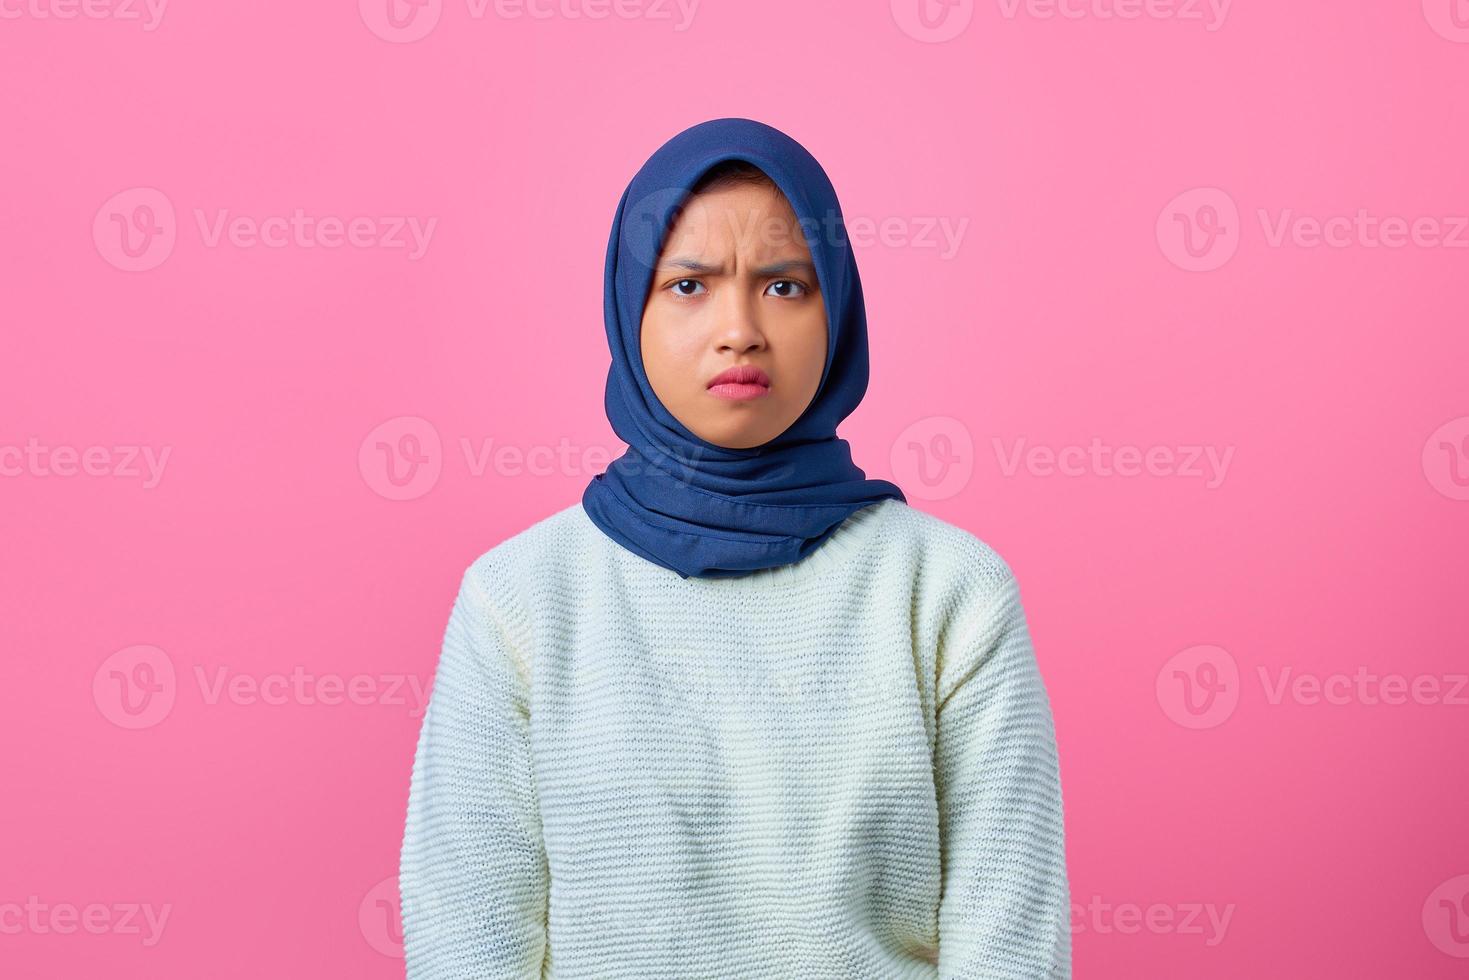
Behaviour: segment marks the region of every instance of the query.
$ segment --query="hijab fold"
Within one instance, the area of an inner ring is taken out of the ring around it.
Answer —
[[[835,427],[858,406],[868,386],[869,366],[865,311],[856,263],[833,186],[819,163],[802,145],[773,127],[746,118],[723,118],[700,123],[676,135],[655,152],[632,179],[619,202],[609,238],[604,279],[604,321],[612,359],[606,384],[605,409],[613,429],[629,448],[589,482],[581,498],[586,513],[601,530],[623,547],[684,577],[724,578],[797,562],[820,546],[853,512],[887,498],[906,499],[895,483],[865,477]],[[640,357],[640,325],[654,269],[667,233],[693,187],[710,168],[730,160],[746,160],[770,176],[791,204],[812,255],[827,314],[828,349],[821,382],[810,405],[786,431],[761,446],[745,449],[724,448],[699,438],[668,412],[653,392]]]

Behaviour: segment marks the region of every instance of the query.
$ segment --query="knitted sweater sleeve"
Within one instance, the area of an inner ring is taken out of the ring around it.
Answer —
[[[429,700],[419,734],[411,777],[399,876],[407,980],[458,980],[462,978],[539,978],[545,949],[545,919],[549,878],[531,769],[527,668],[470,568],[463,580],[451,612]]]
[[[1048,697],[1037,666],[1017,584],[1002,561],[979,576],[980,586],[957,619],[951,641],[941,648],[934,766],[940,817],[943,886],[939,912],[939,977],[943,980],[1068,980],[1071,976],[1070,898],[1065,864],[1062,803],[1054,728]]]

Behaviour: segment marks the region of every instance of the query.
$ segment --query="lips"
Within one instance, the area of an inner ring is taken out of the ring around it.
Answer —
[[[743,402],[768,397],[770,389],[770,380],[764,371],[752,365],[741,365],[724,370],[707,384],[709,393],[717,398],[733,401]]]
[[[754,365],[740,365],[725,370],[709,381],[708,387],[712,388],[719,385],[729,384],[738,385],[758,385],[768,388],[770,384],[770,379],[764,371]]]

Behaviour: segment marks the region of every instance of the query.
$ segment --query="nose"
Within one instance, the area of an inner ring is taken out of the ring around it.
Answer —
[[[719,308],[716,332],[716,342],[721,351],[728,350],[739,353],[762,348],[765,344],[764,335],[759,323],[759,304],[743,289],[726,289]]]

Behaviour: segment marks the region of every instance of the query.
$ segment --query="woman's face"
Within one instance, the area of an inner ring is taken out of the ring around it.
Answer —
[[[699,438],[725,448],[753,448],[775,439],[799,417],[812,400],[822,377],[827,347],[826,314],[810,253],[793,211],[783,194],[772,183],[742,183],[712,188],[691,198],[673,227],[657,263],[641,323],[640,343],[643,366],[656,396],[673,415]],[[753,369],[743,383],[712,385],[723,372],[740,366]]]

